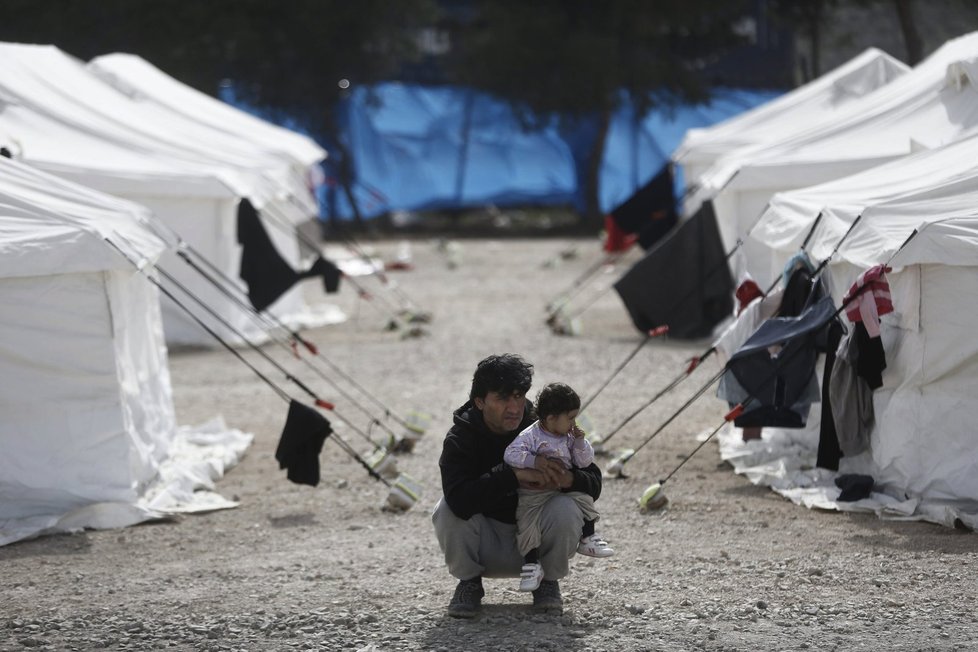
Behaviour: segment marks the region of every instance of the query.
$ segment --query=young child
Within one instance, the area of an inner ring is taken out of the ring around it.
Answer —
[[[537,398],[536,409],[538,420],[519,434],[506,449],[503,460],[513,468],[532,468],[544,470],[555,461],[568,469],[574,467],[585,468],[593,462],[594,451],[575,421],[582,401],[572,388],[562,383],[550,383],[542,389]],[[517,512],[517,541],[520,552],[524,557],[519,591],[532,591],[538,588],[544,575],[537,551],[540,541],[539,515],[544,504],[555,495],[567,495],[574,499],[584,516],[584,524],[577,552],[581,554],[596,557],[609,557],[615,553],[595,531],[594,525],[599,515],[590,496],[581,492],[561,492],[557,490],[537,490],[520,488]]]

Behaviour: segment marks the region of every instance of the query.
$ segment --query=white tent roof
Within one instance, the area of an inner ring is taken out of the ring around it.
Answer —
[[[262,213],[269,235],[284,258],[295,267],[301,267],[299,244],[293,225],[309,218],[309,205],[314,202],[303,184],[297,195],[264,174],[265,163],[255,164],[259,158],[269,161],[268,165],[293,177],[287,163],[270,158],[256,146],[223,145],[229,138],[202,124],[188,125],[188,120],[162,107],[142,106],[97,78],[82,65],[51,46],[0,44],[0,137],[19,159],[60,176],[144,204],[227,276],[236,278],[241,252],[236,240],[236,210],[241,197],[247,197]],[[251,319],[170,253],[166,255],[165,266],[242,333],[259,340],[263,336]],[[272,310],[287,323],[299,326],[323,325],[345,318],[335,306],[324,305],[312,310],[297,286],[277,301]],[[214,346],[214,341],[177,307],[166,301],[164,309],[168,342]],[[239,339],[223,325],[212,323],[217,331],[231,340]]]
[[[303,179],[297,179],[294,170],[287,164],[246,139],[232,136],[155,104],[137,102],[95,76],[80,62],[53,46],[0,43],[0,94],[74,129],[138,153],[162,157],[171,162],[204,169],[219,168],[222,180],[232,185],[236,193],[248,197],[259,209],[275,199],[301,202],[304,213],[298,219],[307,219],[315,206]]]
[[[801,244],[820,214],[817,237],[808,249],[813,257],[820,260],[830,254],[836,242],[841,240],[852,223],[868,206],[923,192],[930,194],[945,192],[953,194],[960,188],[959,182],[972,182],[978,175],[978,132],[943,147],[910,155],[851,176],[810,187],[777,193],[772,196],[761,218],[749,236],[776,251],[779,262],[788,258]],[[861,224],[844,243],[844,250],[857,260],[878,260],[882,250],[892,253],[902,244],[908,232],[904,225],[900,228],[904,235],[895,242],[878,242],[864,236],[866,226]],[[858,254],[856,242],[866,247],[864,254]]]
[[[946,265],[978,267],[978,190],[973,186],[970,194],[963,193],[956,197],[947,197],[946,201],[936,202],[929,198],[893,203],[874,207],[868,212],[871,217],[876,213],[892,218],[899,216],[905,219],[922,214],[922,209],[926,207],[932,210],[930,217],[935,220],[919,225],[910,246],[900,250],[891,260],[892,265],[900,267],[911,265]]]
[[[110,141],[60,120],[16,95],[4,75],[0,73],[0,144],[10,149],[17,159],[28,161],[35,167],[109,193],[136,195],[222,198],[230,199],[238,196],[234,189],[233,171],[225,168],[195,166],[130,148],[121,143]]]
[[[975,67],[978,62],[978,32],[948,42],[910,72],[847,107],[840,113],[781,142],[740,149],[722,159],[703,177],[701,187],[687,206],[691,209],[704,199],[712,199],[726,247],[731,249],[738,238],[748,233],[775,192],[809,186],[848,176],[926,147],[936,147],[959,139],[978,126],[978,75]],[[764,259],[763,253],[746,245],[742,261],[752,275],[764,284],[772,274],[770,261]]]
[[[252,437],[236,431],[213,432],[211,447],[188,447],[187,438],[194,430],[178,431],[175,421],[157,291],[135,267],[151,265],[167,246],[153,231],[153,218],[145,209],[64,181],[0,157],[0,304],[9,307],[0,323],[0,517],[0,545],[47,532],[124,526],[159,516],[162,512],[233,506],[213,493],[195,494],[202,481],[213,480],[240,457]],[[173,447],[187,452],[178,458]]]
[[[924,147],[933,147],[948,143],[978,124],[978,115],[976,61],[978,57],[978,32],[949,41],[910,71],[890,83],[847,105],[841,112],[832,114],[784,139],[738,150],[721,160],[708,177],[710,186],[717,191],[729,182],[744,186],[776,186],[781,176],[797,183],[796,176],[817,176],[815,171],[784,169],[794,166],[832,166],[847,161],[867,161],[869,165],[905,155]],[[810,185],[828,179],[820,179],[804,185]]]
[[[157,104],[236,138],[245,138],[264,147],[272,155],[284,154],[301,165],[310,166],[326,158],[326,152],[310,138],[260,119],[207,95],[175,79],[136,55],[115,53],[98,57],[89,62],[88,69],[138,102]]]
[[[716,160],[743,146],[780,141],[797,133],[800,125],[809,125],[821,121],[856,100],[889,83],[909,70],[908,66],[876,48],[869,48],[857,57],[814,80],[761,106],[709,127],[689,130],[672,157],[675,162],[684,166],[687,183],[691,183]]]
[[[978,214],[978,170],[971,175],[940,186],[870,205],[864,209],[860,222],[839,249],[838,259],[859,267],[865,267],[884,262],[896,267],[919,264],[936,264],[954,266],[978,266],[978,249],[973,248],[974,235],[967,230]]]
[[[142,264],[154,262],[168,246],[163,239],[149,229],[152,217],[148,210],[136,204],[110,197],[38,172],[24,165],[0,157],[0,214],[4,220],[0,224],[0,278],[99,271],[117,269],[131,269],[132,265],[120,254],[113,252],[104,240],[111,239],[133,260]]]

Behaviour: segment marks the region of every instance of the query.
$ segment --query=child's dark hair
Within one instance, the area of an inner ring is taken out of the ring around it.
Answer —
[[[539,419],[566,413],[579,409],[581,404],[580,398],[572,388],[563,383],[550,383],[540,390],[536,402],[536,412]]]

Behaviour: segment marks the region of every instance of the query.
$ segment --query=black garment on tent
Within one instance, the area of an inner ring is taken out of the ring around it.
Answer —
[[[827,331],[825,356],[821,389],[821,416],[819,438],[816,461],[816,467],[834,470],[838,470],[840,460],[843,455],[838,436],[829,389],[831,378],[835,368],[836,351],[845,332],[839,320],[833,320]]]
[[[326,438],[333,432],[329,421],[318,411],[295,400],[291,400],[286,423],[284,427],[274,456],[281,468],[287,469],[287,478],[294,483],[316,486],[320,480],[320,471],[319,456]]]
[[[667,162],[653,178],[624,202],[611,211],[611,215],[618,227],[627,234],[637,234],[640,246],[646,250],[663,238],[677,223],[677,216],[672,167]]]
[[[328,293],[334,293],[338,291],[342,272],[335,264],[321,256],[318,256],[309,269],[301,274],[301,278],[308,278],[316,276],[322,276],[325,290]]]
[[[796,268],[789,276],[783,292],[777,316],[782,317],[791,317],[800,315],[805,308],[824,296],[821,282],[815,282],[811,272],[804,268]]]
[[[237,221],[238,241],[242,247],[240,276],[247,283],[249,300],[254,308],[259,311],[265,310],[301,279],[322,275],[326,292],[335,292],[338,288],[341,272],[334,264],[319,256],[307,272],[297,272],[280,255],[262,224],[257,211],[246,198],[239,203]]]
[[[830,297],[824,297],[809,307],[799,317],[777,317],[766,320],[727,363],[726,372],[732,375],[751,399],[745,402],[743,414],[733,422],[737,427],[772,427],[801,428],[805,425],[810,404],[803,402],[804,396],[815,375],[815,368],[820,348],[824,348],[826,327],[837,312]],[[777,349],[777,354],[772,356],[771,349]]]
[[[706,201],[694,215],[677,226],[616,282],[614,286],[637,328],[643,332],[664,324],[669,326],[669,335],[675,338],[688,339],[708,336],[714,327],[733,312],[733,282],[717,225],[712,203]]]
[[[886,360],[881,337],[870,337],[862,321],[854,323],[854,336],[856,340],[856,346],[858,353],[855,366],[859,377],[863,378],[871,389],[874,390],[882,386],[882,373],[886,368]]]

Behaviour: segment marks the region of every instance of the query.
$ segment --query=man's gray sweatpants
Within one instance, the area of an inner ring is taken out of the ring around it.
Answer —
[[[432,519],[440,546],[444,554],[450,574],[459,579],[471,579],[477,576],[494,577],[519,577],[523,561],[516,543],[516,525],[505,523],[477,514],[466,520],[456,517],[442,497],[434,508]],[[551,498],[540,514],[541,540],[538,552],[546,580],[560,580],[568,574],[568,559],[575,554],[581,535],[584,520],[580,509],[572,497],[560,495]]]

